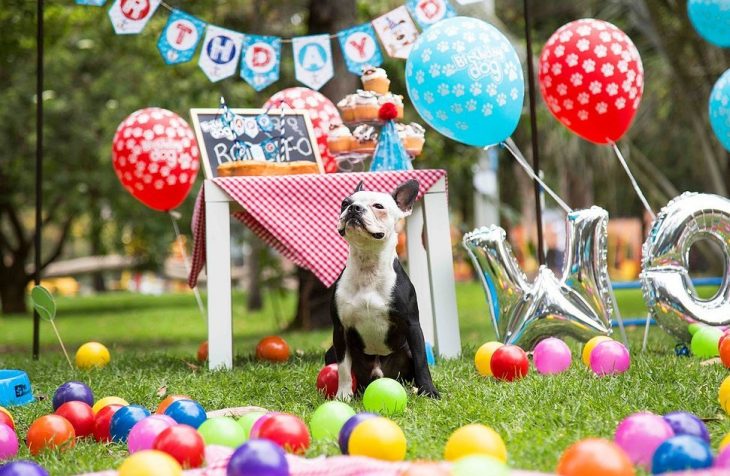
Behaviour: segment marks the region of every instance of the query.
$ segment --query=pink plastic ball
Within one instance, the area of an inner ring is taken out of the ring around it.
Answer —
[[[652,456],[659,445],[669,438],[675,436],[673,429],[661,416],[648,412],[641,412],[630,415],[619,423],[615,433],[615,441],[626,453],[634,464],[641,466],[650,472]]]
[[[716,468],[728,470],[730,469],[730,444],[721,449],[713,463],[713,468]]]
[[[540,341],[535,348],[533,354],[533,362],[539,374],[556,374],[561,373],[568,369],[571,365],[572,357],[570,350],[566,343],[559,339],[552,337]]]
[[[166,415],[152,415],[140,421],[133,426],[128,437],[128,448],[130,453],[134,453],[138,451],[152,449],[156,437],[163,431],[169,427],[176,425],[175,420]]]
[[[17,455],[19,447],[19,441],[15,432],[10,426],[0,423],[0,462],[4,460],[12,458]]]
[[[629,352],[625,346],[619,342],[611,340],[602,342],[597,345],[592,352],[590,357],[591,369],[599,376],[618,374],[625,372],[630,367],[630,357]]]

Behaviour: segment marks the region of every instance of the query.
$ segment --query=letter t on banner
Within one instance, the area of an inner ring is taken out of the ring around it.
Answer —
[[[368,23],[342,31],[337,34],[343,55],[345,59],[348,70],[354,74],[361,75],[365,66],[372,66],[376,67],[381,65],[383,61],[382,55],[375,36],[375,32],[371,24]]]
[[[324,34],[320,35],[316,35],[292,38],[292,40],[295,68],[295,75],[297,80],[312,89],[318,90],[333,77],[334,73],[329,35]]]
[[[159,38],[157,45],[161,55],[166,64],[178,64],[187,62],[191,60],[195,53],[196,47],[202,36],[205,28],[205,23],[193,16],[178,10],[173,10],[168,19],[168,21]]]
[[[111,21],[116,34],[137,34],[141,32],[160,4],[160,0],[116,0],[108,12]]]
[[[243,47],[243,53],[241,59],[241,67],[240,76],[253,88],[257,91],[260,91],[269,85],[277,81],[279,77],[281,52],[281,41],[280,37],[251,35],[246,35]]]

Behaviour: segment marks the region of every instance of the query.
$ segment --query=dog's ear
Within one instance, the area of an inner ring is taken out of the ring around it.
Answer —
[[[356,187],[353,193],[353,194],[358,192],[363,191],[364,186],[364,182],[361,180]]]
[[[408,180],[400,185],[393,191],[392,195],[398,207],[403,211],[405,216],[407,216],[411,214],[413,206],[418,195],[419,189],[419,183],[415,180]]]

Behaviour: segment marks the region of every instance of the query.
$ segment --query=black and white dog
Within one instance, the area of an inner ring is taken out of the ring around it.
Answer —
[[[339,221],[338,232],[349,242],[349,253],[345,269],[335,284],[331,313],[333,322],[333,348],[328,351],[326,357],[327,364],[337,362],[339,384],[336,398],[349,399],[352,395],[351,378],[355,375],[358,394],[374,379],[387,377],[415,383],[419,393],[436,398],[440,395],[434,386],[428,367],[415,290],[397,257],[396,250],[397,239],[396,223],[411,213],[419,188],[418,181],[410,180],[398,186],[392,194],[364,191],[362,181],[353,193],[343,201]]]

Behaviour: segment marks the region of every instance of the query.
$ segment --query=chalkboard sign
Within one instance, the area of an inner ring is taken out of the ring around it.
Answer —
[[[224,163],[237,160],[305,161],[317,163],[320,173],[324,173],[317,143],[308,113],[302,110],[229,109],[237,117],[227,126],[222,119],[223,109],[191,109],[190,111],[203,161],[203,165],[206,178],[218,177],[217,167]]]

